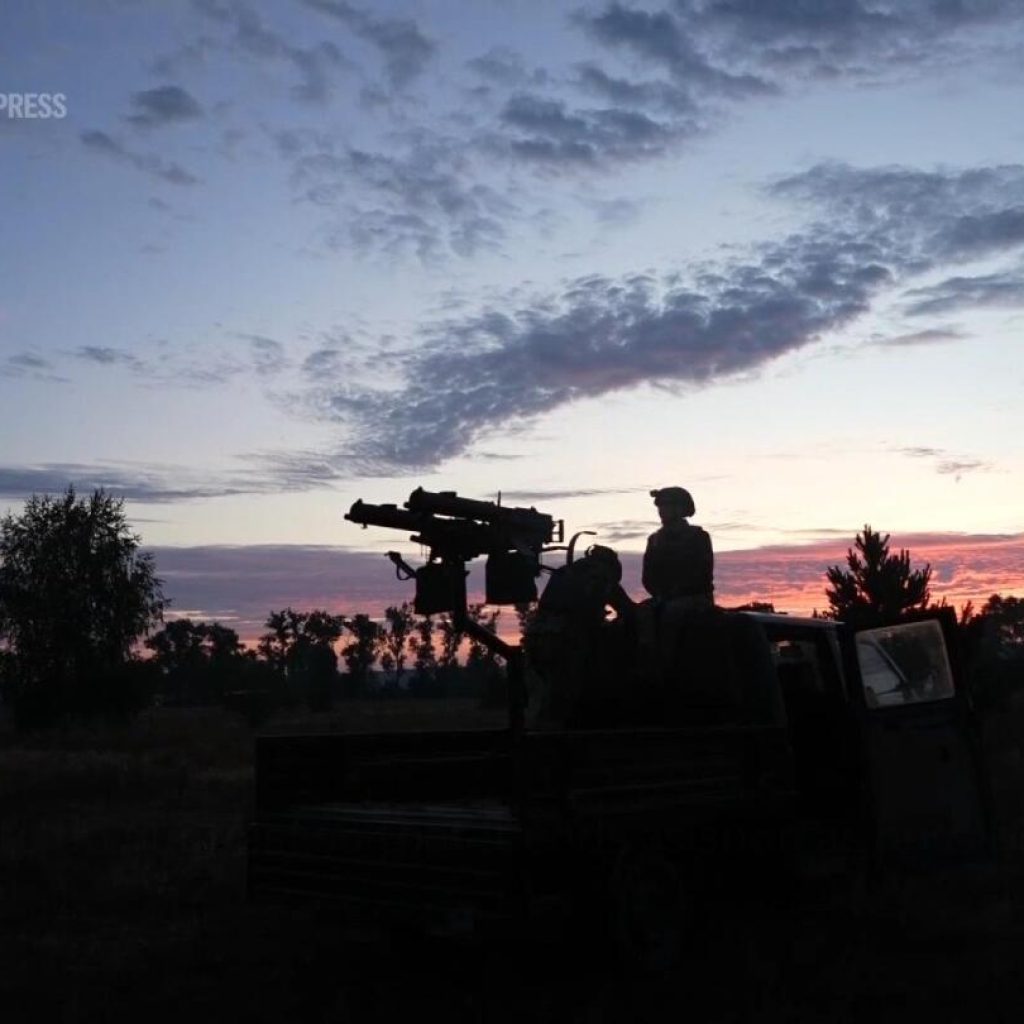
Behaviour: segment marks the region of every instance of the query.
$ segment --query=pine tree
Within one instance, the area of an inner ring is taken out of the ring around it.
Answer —
[[[869,626],[896,619],[906,612],[925,608],[929,602],[930,564],[919,570],[911,570],[909,550],[901,549],[897,555],[890,552],[888,534],[882,536],[866,524],[863,532],[856,535],[854,548],[847,549],[847,570],[835,565],[827,569],[826,577],[830,586],[826,588],[830,617],[850,622],[858,626]]]

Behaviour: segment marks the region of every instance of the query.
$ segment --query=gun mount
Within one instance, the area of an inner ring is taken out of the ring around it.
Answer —
[[[455,626],[507,660],[510,720],[514,731],[521,731],[526,698],[523,680],[522,650],[468,617],[466,595],[466,562],[485,555],[485,603],[497,605],[524,604],[537,600],[536,580],[542,569],[540,558],[547,545],[564,541],[564,523],[533,508],[503,506],[495,502],[461,498],[454,492],[429,492],[420,487],[413,491],[402,509],[393,504],[372,504],[357,500],[344,518],[365,527],[376,526],[410,532],[410,539],[430,549],[427,562],[415,570],[396,552],[387,552],[400,579],[415,579],[414,609],[420,615],[450,612]]]

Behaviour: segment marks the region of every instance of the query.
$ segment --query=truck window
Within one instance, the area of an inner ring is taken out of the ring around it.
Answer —
[[[866,701],[869,707],[887,707],[948,699],[954,695],[954,683],[941,628],[938,622],[931,620],[863,631],[856,635],[856,648]]]
[[[784,692],[791,690],[799,690],[809,694],[824,694],[827,690],[820,663],[819,653],[814,642],[807,640],[785,639],[773,641],[771,645],[773,661]]]

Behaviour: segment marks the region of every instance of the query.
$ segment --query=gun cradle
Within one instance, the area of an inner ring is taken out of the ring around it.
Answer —
[[[465,562],[479,556],[487,556],[485,576],[486,603],[500,605],[528,603],[537,600],[536,578],[540,572],[540,556],[545,544],[564,537],[563,522],[532,508],[502,506],[494,502],[461,498],[454,492],[429,492],[417,487],[402,509],[393,504],[372,504],[357,500],[344,518],[361,525],[409,531],[412,540],[430,548],[428,563],[415,571],[416,588],[415,609],[420,615],[465,610]]]

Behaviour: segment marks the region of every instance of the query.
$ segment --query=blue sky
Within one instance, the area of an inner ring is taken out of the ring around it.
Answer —
[[[16,510],[28,493],[103,485],[122,495],[145,544],[156,549],[176,608],[243,622],[245,566],[302,564],[308,601],[392,600],[387,567],[365,557],[397,542],[358,531],[340,517],[355,498],[401,502],[416,485],[535,505],[632,553],[655,524],[648,489],[673,482],[689,486],[719,552],[749,567],[730,592],[753,592],[768,551],[791,550],[795,566],[826,542],[839,552],[865,522],[901,538],[1021,546],[1024,257],[1024,6],[997,0],[681,0],[659,3],[406,2],[365,5],[330,0],[37,3],[7,6],[0,44],[0,94],[63,93],[66,118],[0,118],[0,506]],[[193,555],[229,547],[231,569],[199,591]],[[1024,593],[1019,556],[979,584]],[[337,582],[314,588],[306,561],[329,547]],[[950,593],[968,595],[969,558],[937,582]]]

